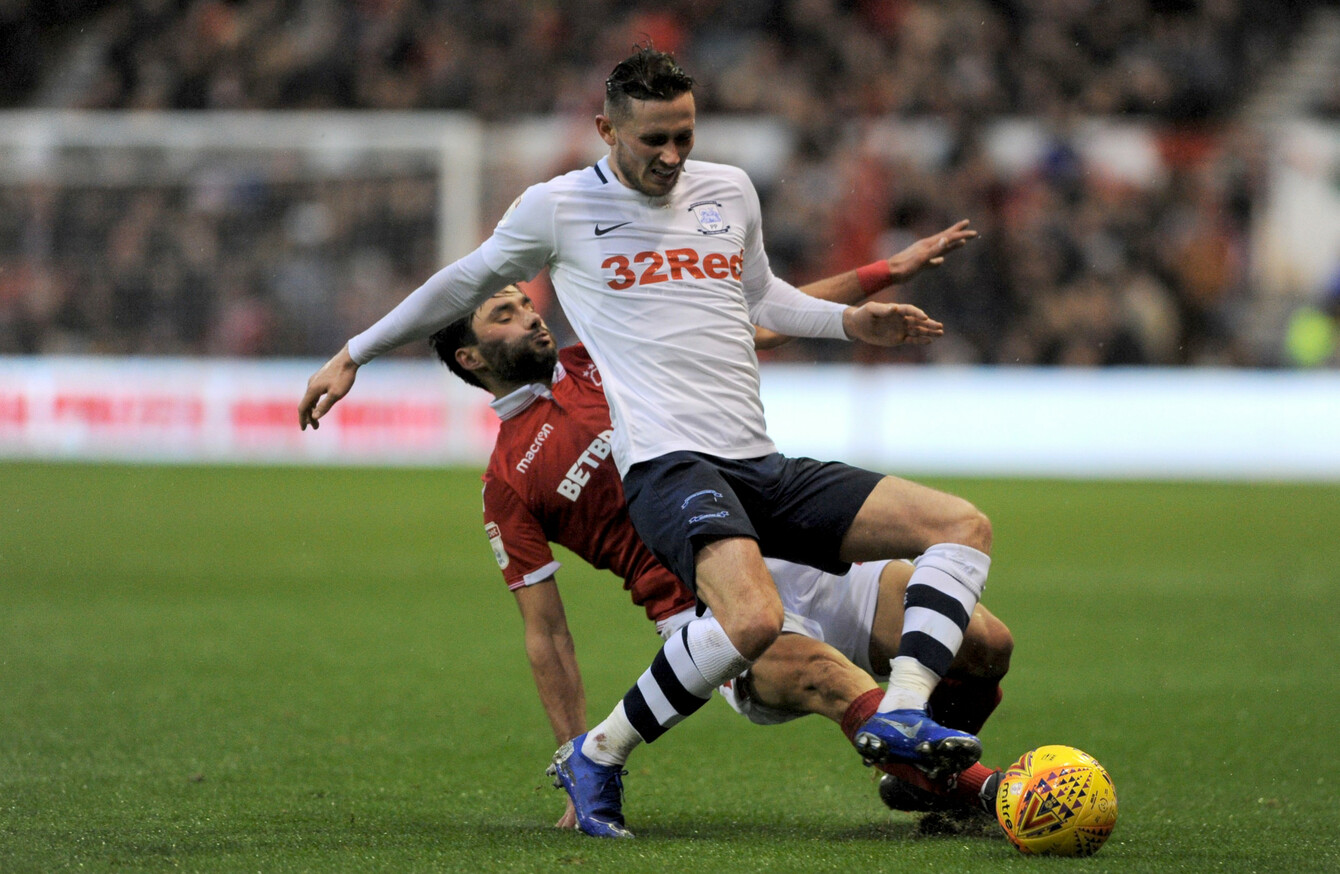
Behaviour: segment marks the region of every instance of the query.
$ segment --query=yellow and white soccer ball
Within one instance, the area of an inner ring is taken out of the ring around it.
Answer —
[[[1117,798],[1113,782],[1107,771],[1090,755],[1073,747],[1048,744],[1026,753],[1003,773],[996,800],[997,819],[1011,842],[1023,853],[1066,856],[1088,856],[1098,852],[1113,830],[1117,819]]]

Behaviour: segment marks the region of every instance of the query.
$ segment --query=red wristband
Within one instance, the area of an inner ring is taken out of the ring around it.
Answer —
[[[868,297],[894,283],[891,268],[887,261],[880,260],[859,268],[855,271],[862,291]]]

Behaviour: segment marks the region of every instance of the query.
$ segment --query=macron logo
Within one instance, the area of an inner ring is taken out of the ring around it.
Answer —
[[[521,473],[526,473],[530,464],[539,452],[547,438],[555,428],[547,422],[542,425],[532,443],[523,457],[514,468]]]

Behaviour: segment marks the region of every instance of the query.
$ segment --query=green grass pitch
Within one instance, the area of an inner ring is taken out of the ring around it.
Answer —
[[[996,523],[995,559],[986,601],[1014,630],[1018,648],[1001,709],[983,734],[988,765],[1004,765],[1029,747],[1058,742],[1086,748],[1111,770],[1122,814],[1110,843],[1092,860],[1024,859],[1001,839],[922,837],[912,816],[884,810],[869,775],[833,725],[815,717],[772,729],[751,726],[718,701],[632,759],[625,807],[636,842],[600,842],[550,828],[563,804],[542,773],[555,744],[531,686],[515,609],[481,533],[477,472],[0,464],[0,872],[107,871],[835,871],[1340,871],[1340,632],[1340,485],[1083,483],[986,480],[931,481],[973,499]],[[559,577],[579,646],[592,718],[601,718],[650,660],[659,640],[612,580],[569,559]]]

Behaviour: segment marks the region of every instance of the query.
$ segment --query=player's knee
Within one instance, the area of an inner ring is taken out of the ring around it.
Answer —
[[[959,653],[957,668],[960,674],[982,679],[999,679],[1008,672],[1014,646],[1012,634],[1006,625],[993,615],[978,612],[970,623]]]
[[[757,660],[780,635],[783,621],[783,613],[780,601],[775,606],[769,605],[750,612],[747,616],[740,617],[726,630],[733,644],[742,656],[751,660]]]
[[[934,544],[956,544],[969,547],[989,555],[992,543],[993,531],[990,519],[973,504],[967,500],[952,498],[938,506],[935,511],[922,520],[920,533],[924,540],[923,550]]]
[[[1014,641],[1011,633],[1005,625],[997,620],[993,625],[986,639],[986,644],[981,662],[981,669],[984,676],[999,678],[1004,676],[1008,671],[1014,647]]]
[[[961,510],[950,524],[943,536],[945,541],[965,545],[989,554],[991,549],[993,534],[992,526],[989,518],[972,504],[965,501]]]

